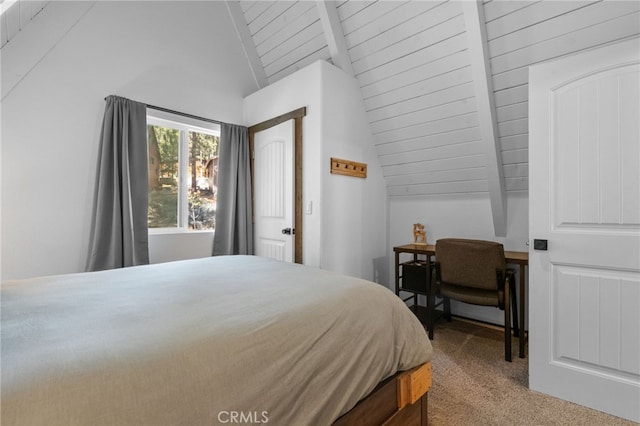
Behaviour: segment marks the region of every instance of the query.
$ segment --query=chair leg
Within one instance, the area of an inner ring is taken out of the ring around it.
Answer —
[[[511,334],[510,313],[510,285],[505,285],[505,292],[504,296],[505,300],[505,315],[504,319],[505,325],[504,329],[505,343],[505,361],[512,362],[511,347]]]
[[[510,287],[511,294],[512,314],[512,323],[513,333],[514,337],[520,337],[519,331],[518,316],[518,312],[517,295],[515,289],[515,283],[512,279],[510,282],[511,289]]]

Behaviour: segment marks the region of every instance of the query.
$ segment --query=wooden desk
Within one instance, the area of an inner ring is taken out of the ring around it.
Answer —
[[[520,333],[519,340],[519,358],[525,358],[525,346],[526,334],[525,330],[526,306],[526,300],[525,296],[526,290],[526,285],[525,268],[528,267],[528,252],[510,251],[505,251],[505,260],[507,264],[517,264],[519,267],[519,282],[520,286],[519,311],[519,329]],[[435,256],[435,244],[424,245],[408,244],[394,247],[396,270],[396,292],[398,292],[399,284],[399,257],[400,253],[412,253],[416,259],[418,255],[424,255],[430,261],[432,256]]]

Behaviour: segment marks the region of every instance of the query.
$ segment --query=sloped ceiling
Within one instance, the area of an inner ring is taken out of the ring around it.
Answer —
[[[490,194],[497,235],[504,229],[504,194],[528,190],[528,69],[531,65],[640,34],[640,1],[516,1],[494,0],[479,2],[455,0],[377,1],[341,0],[336,2],[310,1],[226,1],[229,12],[238,32],[258,87],[264,87],[317,60],[326,60],[354,76],[358,81],[390,197],[460,194]],[[21,0],[3,0],[0,26],[3,45],[32,21],[49,1]]]
[[[49,0],[44,1],[34,0],[2,0],[0,3],[0,47],[3,46],[29,23],[45,7]]]
[[[473,13],[474,2],[456,1],[364,1],[349,0],[336,2],[284,1],[251,1],[227,2],[252,64],[258,85],[265,86],[318,59],[333,62],[358,80],[390,196],[490,193],[499,197],[509,191],[528,191],[528,67],[529,65],[640,34],[639,1],[486,1],[477,5],[477,13]]]

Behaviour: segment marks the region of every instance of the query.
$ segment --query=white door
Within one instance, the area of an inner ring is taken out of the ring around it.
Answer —
[[[254,207],[255,229],[255,255],[267,257],[289,262],[294,262],[294,190],[293,179],[294,161],[293,150],[294,128],[294,120],[289,120],[281,124],[256,133],[254,139]]]
[[[548,240],[548,250],[535,250],[533,241],[530,250],[530,388],[545,393],[635,421],[640,422],[640,70],[639,60],[640,40],[633,39],[530,68],[529,96],[530,108],[530,239]]]

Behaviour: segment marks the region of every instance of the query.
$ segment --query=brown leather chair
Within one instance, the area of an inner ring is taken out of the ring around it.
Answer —
[[[443,298],[445,318],[451,321],[450,299],[471,304],[497,307],[504,311],[505,360],[511,361],[511,333],[510,310],[510,298],[512,303],[514,331],[518,337],[517,322],[517,308],[514,277],[512,271],[506,268],[503,244],[489,241],[449,238],[437,240],[436,245],[436,257],[435,270],[437,295]]]

